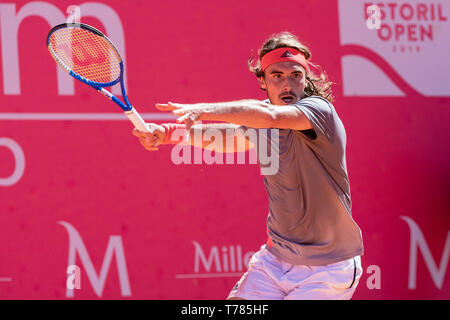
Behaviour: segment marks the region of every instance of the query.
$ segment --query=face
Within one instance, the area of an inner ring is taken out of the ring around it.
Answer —
[[[261,88],[266,90],[271,104],[276,105],[285,105],[294,104],[304,96],[304,91],[306,84],[306,77],[304,68],[295,62],[288,61],[286,62],[279,62],[268,66],[264,72],[264,77],[260,77],[260,82]]]

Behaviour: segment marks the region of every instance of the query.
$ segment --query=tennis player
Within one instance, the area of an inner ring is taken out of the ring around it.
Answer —
[[[264,176],[264,180],[269,202],[267,225],[268,240],[250,260],[248,269],[229,294],[228,299],[351,299],[362,273],[360,257],[363,253],[363,243],[360,229],[352,218],[350,191],[345,152],[346,144],[346,131],[332,103],[331,84],[322,71],[318,77],[310,71],[310,51],[293,35],[287,32],[270,37],[259,50],[257,62],[249,60],[249,69],[257,76],[261,88],[267,92],[267,101],[243,100],[222,103],[180,104],[172,103],[156,105],[158,109],[172,112],[179,117],[176,124],[149,124],[151,133],[133,131],[147,150],[158,150],[158,144],[178,143],[171,138],[176,130],[184,130],[191,133],[186,143],[196,144],[193,134],[213,128],[223,133],[225,148],[223,152],[243,151],[236,147],[243,138],[246,142],[245,149],[252,147],[246,131],[273,128],[278,129],[279,170],[274,174]],[[235,129],[235,145],[226,145],[225,135]],[[226,122],[198,125],[193,123],[197,120],[209,120]],[[207,147],[211,141],[203,141],[199,147]],[[267,135],[265,144],[271,145],[271,136]]]

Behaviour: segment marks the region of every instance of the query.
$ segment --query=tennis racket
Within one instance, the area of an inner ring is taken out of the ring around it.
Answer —
[[[138,130],[148,132],[149,130],[143,119],[131,105],[127,97],[124,85],[123,78],[124,64],[118,51],[113,44],[103,33],[91,26],[80,23],[63,23],[52,28],[47,35],[46,42],[49,52],[57,63],[63,69],[76,79],[90,86],[117,104],[124,112]],[[124,103],[111,93],[104,88],[110,87],[118,83],[120,83]]]

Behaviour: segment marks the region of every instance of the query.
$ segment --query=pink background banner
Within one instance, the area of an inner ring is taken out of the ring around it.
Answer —
[[[66,21],[71,14],[70,5],[78,5],[81,22],[96,26],[115,42],[124,58],[129,99],[149,123],[174,122],[172,115],[156,110],[155,103],[219,102],[246,98],[265,99],[255,77],[247,69],[247,60],[272,33],[291,31],[312,50],[312,62],[321,65],[334,83],[335,107],[347,131],[347,163],[353,204],[352,213],[363,234],[365,253],[362,259],[364,271],[353,299],[450,299],[449,261],[450,257],[450,148],[450,65],[449,61],[450,3],[445,0],[419,1],[377,1],[381,22],[365,11],[372,2],[356,0],[286,0],[282,6],[274,6],[272,1],[129,1],[64,1],[0,1],[0,246],[0,299],[224,299],[246,269],[249,258],[266,240],[266,222],[268,202],[259,168],[247,160],[245,164],[216,164],[194,163],[194,153],[204,155],[202,150],[192,149],[192,164],[177,164],[172,161],[172,146],[162,146],[158,152],[147,152],[131,133],[132,125],[116,106],[90,88],[58,70],[45,45],[46,34],[52,26]]]

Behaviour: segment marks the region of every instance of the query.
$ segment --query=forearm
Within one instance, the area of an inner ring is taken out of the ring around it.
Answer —
[[[256,100],[240,100],[236,101],[221,103],[213,103],[201,104],[205,111],[201,116],[201,120],[221,121],[254,128],[271,128],[274,122],[274,115],[269,104]]]
[[[186,133],[186,129],[178,129],[171,133],[170,143],[177,144],[192,145],[203,149],[212,150],[223,153],[243,152],[251,148],[251,144],[240,134],[238,132],[239,125],[224,123],[209,123],[205,124],[195,124],[190,129],[188,142],[185,139]]]

